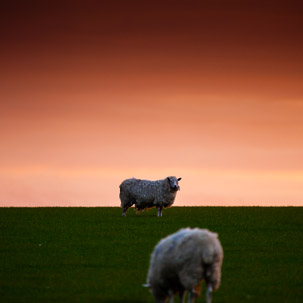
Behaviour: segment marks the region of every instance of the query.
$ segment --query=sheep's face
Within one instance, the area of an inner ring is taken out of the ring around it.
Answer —
[[[170,188],[172,191],[176,191],[180,190],[180,188],[178,184],[178,180],[179,181],[182,179],[180,178],[177,179],[176,177],[167,177],[168,183],[170,187]]]

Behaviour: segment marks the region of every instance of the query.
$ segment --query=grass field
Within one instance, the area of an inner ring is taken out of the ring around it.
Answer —
[[[156,243],[163,237],[183,227],[199,227],[218,232],[224,251],[221,288],[213,295],[213,303],[228,302],[267,302],[303,302],[303,208],[270,208],[176,207],[163,211],[163,218],[157,218],[155,209],[137,215],[131,208],[125,218],[121,217],[121,208],[0,208],[0,302],[70,302],[147,303],[154,301],[147,289],[140,287],[145,283],[150,254]],[[205,292],[202,287],[202,296],[196,301],[205,302]]]

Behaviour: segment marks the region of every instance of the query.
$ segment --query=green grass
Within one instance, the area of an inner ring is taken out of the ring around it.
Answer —
[[[303,302],[303,208],[257,208],[190,207],[182,208],[174,207],[164,211],[162,218],[157,218],[155,209],[137,215],[131,208],[125,218],[121,217],[121,208],[0,208],[0,302],[84,302],[133,303],[154,302],[148,290],[140,286],[145,283],[149,262],[149,258],[154,246],[160,239],[182,227],[199,227],[218,232],[224,251],[221,288],[214,293],[213,302],[240,302],[276,302]],[[202,288],[202,296],[197,302],[205,302],[205,292]]]

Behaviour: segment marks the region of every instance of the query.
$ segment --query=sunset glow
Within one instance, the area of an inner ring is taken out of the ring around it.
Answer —
[[[125,178],[134,177],[155,180],[171,175],[182,177],[175,205],[222,205],[303,206],[303,150],[302,39],[298,4],[286,1],[284,6],[259,4],[254,1],[225,5],[223,0],[202,4],[198,1],[181,2],[135,1],[118,1],[103,6],[102,1],[74,2],[54,2],[50,5],[40,4],[7,5],[1,12],[0,34],[3,42],[0,51],[1,74],[0,149],[0,206],[120,206],[119,185]]]

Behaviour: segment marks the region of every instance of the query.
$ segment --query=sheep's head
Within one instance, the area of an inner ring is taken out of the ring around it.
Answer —
[[[169,177],[167,177],[168,184],[169,184],[171,192],[172,191],[176,191],[180,190],[180,188],[178,184],[178,180],[179,181],[182,179],[180,178],[176,179],[178,178],[171,176]]]

